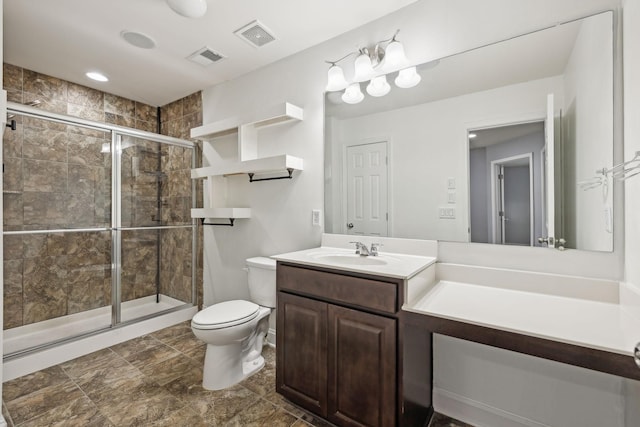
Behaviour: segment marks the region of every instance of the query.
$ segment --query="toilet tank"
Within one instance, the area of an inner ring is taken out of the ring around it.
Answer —
[[[272,259],[264,257],[254,257],[246,260],[248,272],[248,282],[250,297],[251,301],[264,307],[275,308],[276,304],[276,261]]]

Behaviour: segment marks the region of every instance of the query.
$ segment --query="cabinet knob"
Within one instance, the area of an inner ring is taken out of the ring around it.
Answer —
[[[347,227],[348,229],[352,229],[354,226],[354,224],[352,223],[347,223]]]

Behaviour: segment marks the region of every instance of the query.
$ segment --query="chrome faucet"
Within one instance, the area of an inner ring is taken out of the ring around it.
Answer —
[[[378,256],[378,247],[383,245],[379,243],[372,243],[371,245],[371,249],[368,249],[366,245],[360,242],[355,241],[353,242],[349,242],[356,245],[356,254],[358,254],[361,256]]]

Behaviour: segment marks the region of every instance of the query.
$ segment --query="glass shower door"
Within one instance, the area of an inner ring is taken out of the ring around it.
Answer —
[[[4,354],[19,353],[35,346],[40,346],[110,327],[111,317],[111,164],[110,133],[99,129],[56,122],[26,115],[15,114],[16,130],[4,129],[3,148],[5,170],[3,183],[4,217]]]
[[[116,280],[115,288],[122,305],[113,309],[116,323],[132,321],[193,302],[192,257],[193,226],[190,214],[192,199],[190,172],[192,159],[192,149],[125,135],[116,135],[116,143],[120,148],[120,162],[118,166],[119,206],[115,206],[115,243],[119,248],[120,275]]]

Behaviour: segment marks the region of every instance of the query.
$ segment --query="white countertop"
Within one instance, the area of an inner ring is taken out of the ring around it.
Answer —
[[[304,265],[328,268],[346,271],[404,279],[408,279],[436,262],[436,258],[432,257],[382,252],[376,257],[358,257],[353,249],[347,249],[331,247],[320,247],[305,250],[270,256],[274,259]],[[373,264],[359,264],[369,262]]]
[[[640,341],[640,319],[630,313],[620,304],[494,287],[449,281],[439,281],[428,293],[411,306],[403,306],[404,310],[535,337],[631,356],[635,345]]]

